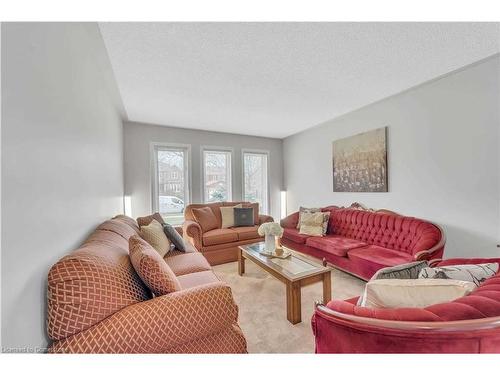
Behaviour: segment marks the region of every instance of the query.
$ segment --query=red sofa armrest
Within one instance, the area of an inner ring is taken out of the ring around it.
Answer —
[[[314,314],[316,319],[320,317],[334,323],[357,326],[367,331],[378,328],[388,330],[396,330],[409,332],[426,331],[430,332],[435,331],[473,331],[478,329],[499,328],[500,320],[498,316],[474,319],[443,321],[438,319],[428,320],[421,319],[405,320],[402,315],[410,313],[425,310],[417,308],[397,309],[387,309],[395,312],[401,312],[399,318],[387,318],[391,315],[391,311],[384,312],[385,317],[381,319],[376,317],[356,315],[348,311],[336,311],[338,307],[334,310],[317,302]],[[339,305],[343,307],[343,310],[348,310],[352,307],[344,308],[351,303],[342,300]]]
[[[187,220],[183,224],[183,235],[186,240],[192,244],[193,244],[196,249],[201,250],[202,248],[202,240],[203,232],[201,227],[197,222]]]
[[[299,216],[299,212],[295,212],[293,213],[282,219],[281,219],[280,223],[281,227],[286,228],[296,228],[298,223]]]
[[[414,321],[385,319],[353,315],[332,310],[323,305],[317,305],[312,320],[312,325],[315,338],[315,353],[467,353],[499,353],[498,345],[495,345],[495,338],[500,335],[500,321],[499,317],[454,321]]]
[[[433,246],[428,249],[417,251],[414,255],[414,260],[426,260],[430,262],[435,259],[440,259],[443,257],[444,249],[446,241],[446,237],[443,229],[438,225],[431,223],[436,227],[437,227],[440,233],[440,238],[438,242]]]

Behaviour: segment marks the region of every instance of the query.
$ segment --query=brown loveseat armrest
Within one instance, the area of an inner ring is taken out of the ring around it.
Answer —
[[[201,226],[197,223],[193,221],[187,220],[183,223],[183,235],[185,239],[194,245],[197,249],[201,251],[202,245],[202,238],[203,232]]]
[[[296,228],[298,223],[299,217],[299,212],[295,212],[281,220],[280,223],[281,227],[286,228]]]
[[[231,326],[237,322],[238,310],[233,299],[230,287],[222,282],[218,282],[183,290],[142,302],[130,305],[86,330],[54,343],[50,349],[51,353],[166,353],[171,348],[211,335]]]
[[[268,215],[259,214],[259,225],[260,225],[267,222],[273,222],[274,220],[272,216]]]

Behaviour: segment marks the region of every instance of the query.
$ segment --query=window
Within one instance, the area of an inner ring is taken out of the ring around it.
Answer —
[[[223,150],[213,150],[205,149],[202,154],[203,156],[203,196],[206,203],[222,201],[228,201],[232,200],[232,189],[231,166],[231,151]]]
[[[166,222],[175,225],[179,225],[183,223],[185,206],[189,204],[190,198],[189,173],[189,154],[190,150],[189,146],[175,146],[153,144],[153,151],[154,174],[153,179],[153,210],[159,212],[163,217]]]
[[[258,202],[261,212],[265,213],[269,213],[268,188],[268,152],[250,151],[243,151],[243,195],[245,201]]]

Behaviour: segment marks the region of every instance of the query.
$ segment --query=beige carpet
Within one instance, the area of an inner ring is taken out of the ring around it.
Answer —
[[[235,300],[239,307],[239,324],[247,339],[249,353],[314,353],[314,341],[310,323],[315,301],[322,300],[322,284],[318,283],[302,288],[302,322],[293,326],[286,318],[285,291],[285,285],[270,275],[250,261],[246,261],[246,273],[242,276],[238,275],[236,262],[215,266],[214,270],[220,278],[231,286]],[[364,287],[364,282],[359,279],[337,270],[332,271],[332,294],[335,299],[344,299],[360,295]]]

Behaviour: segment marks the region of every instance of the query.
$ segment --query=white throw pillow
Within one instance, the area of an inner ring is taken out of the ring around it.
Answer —
[[[433,268],[427,267],[421,270],[418,277],[420,279],[448,279],[468,281],[473,282],[476,286],[493,276],[498,272],[499,267],[499,263],[486,263],[484,264],[477,264],[458,265],[438,267]]]
[[[467,295],[475,289],[475,284],[471,282],[458,280],[426,279],[380,279],[369,281],[366,285],[360,306],[375,308],[421,308],[440,303],[449,302]]]
[[[234,208],[242,208],[242,204],[239,204],[234,206],[220,207],[220,210],[222,219],[222,223],[221,228],[227,228],[234,227]]]
[[[312,208],[300,207],[299,210],[299,216],[296,229],[300,229],[302,218],[302,214],[306,212],[309,213],[321,212],[321,208]]]
[[[310,212],[303,212],[301,218],[301,223],[299,233],[311,236],[324,236],[325,232],[326,232],[325,227],[325,220],[328,224],[329,212],[324,213],[322,212],[308,213]]]
[[[163,230],[163,226],[157,220],[153,219],[150,224],[146,226],[142,226],[140,229],[140,236],[147,242],[159,253],[162,258],[171,250],[171,244],[169,240],[165,234]]]

